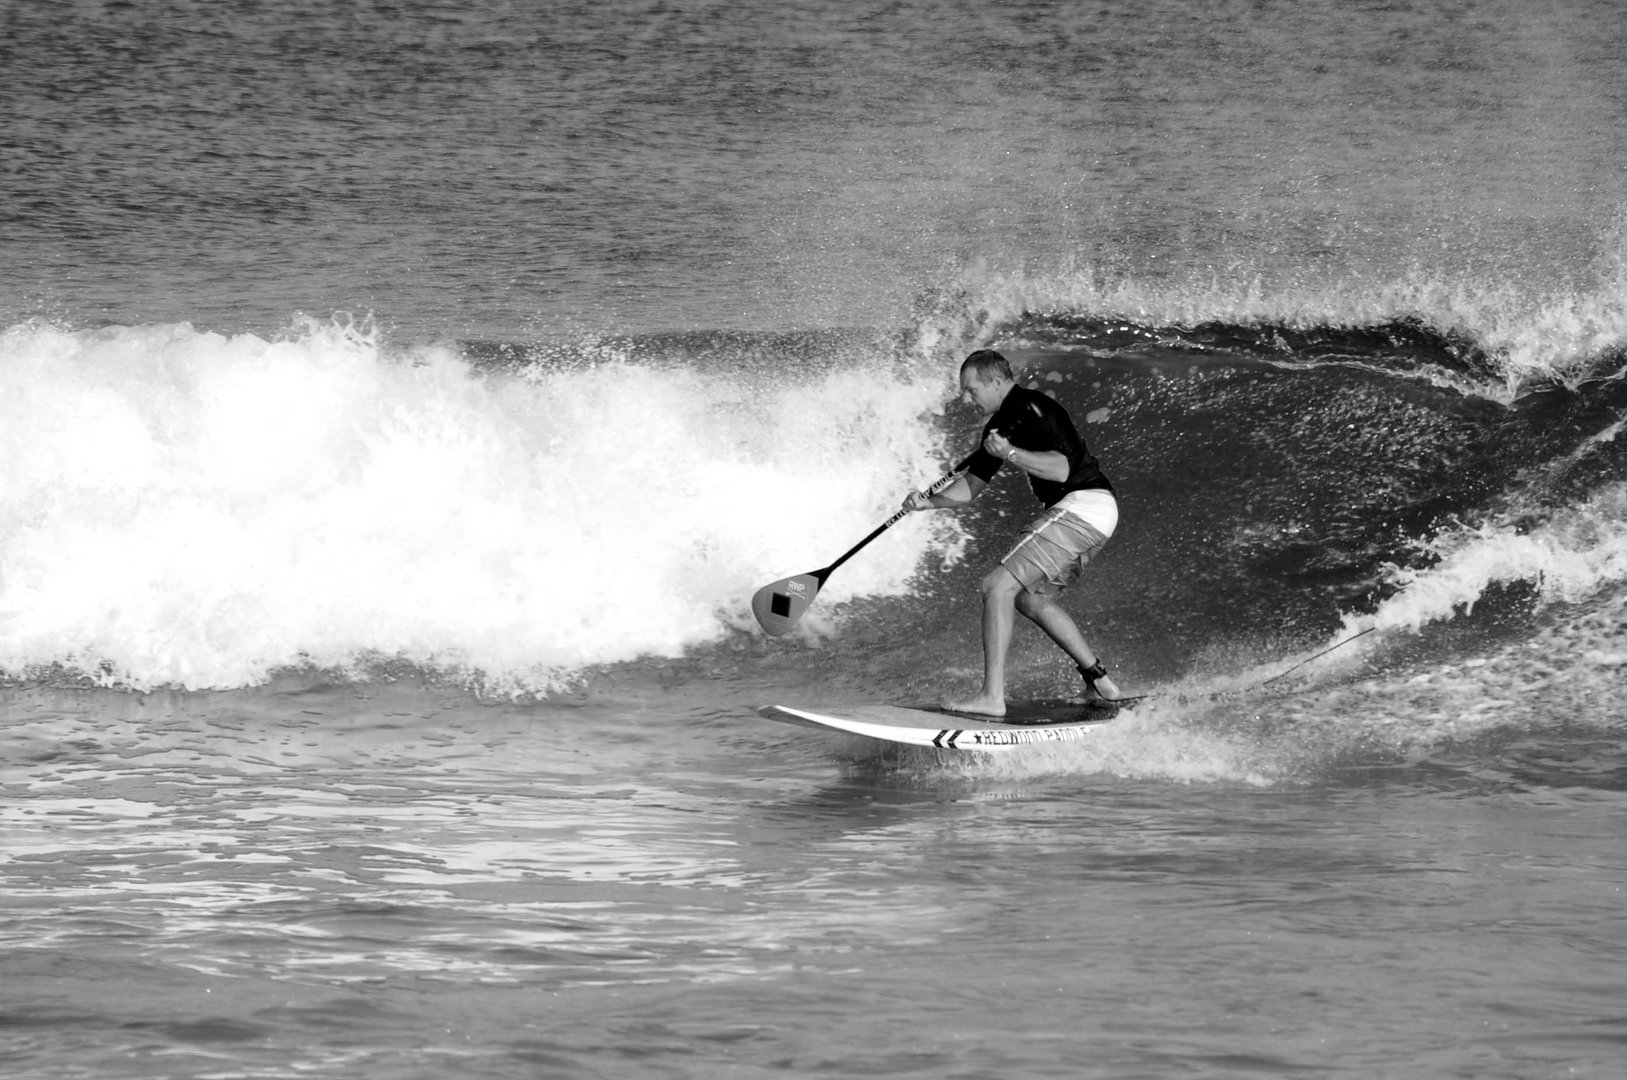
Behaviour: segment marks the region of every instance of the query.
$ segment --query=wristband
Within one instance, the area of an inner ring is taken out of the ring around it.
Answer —
[[[1014,446],[1010,446],[1005,456],[1005,460],[1014,463],[1017,452],[1017,448]]]

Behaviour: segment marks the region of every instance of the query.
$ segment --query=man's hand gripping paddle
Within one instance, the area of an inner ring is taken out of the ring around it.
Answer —
[[[908,509],[901,509],[825,568],[779,580],[758,590],[752,599],[752,611],[765,632],[772,636],[780,636],[790,631],[800,620],[828,578],[836,569],[893,525],[910,513]],[[973,458],[968,457],[947,474],[926,489],[925,494],[934,495],[950,486],[964,471]]]

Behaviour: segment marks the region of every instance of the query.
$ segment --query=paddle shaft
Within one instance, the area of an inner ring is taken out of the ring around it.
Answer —
[[[827,567],[814,573],[814,577],[823,585],[824,580],[846,561],[888,529],[909,514],[910,510],[902,508],[894,514]],[[934,495],[944,490],[962,475],[976,454],[969,456],[959,463],[948,473],[923,491],[927,496]]]

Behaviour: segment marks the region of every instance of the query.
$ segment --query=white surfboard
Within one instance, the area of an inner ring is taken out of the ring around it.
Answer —
[[[997,751],[1028,745],[1070,741],[1083,738],[1110,722],[1117,713],[1112,709],[1095,710],[1073,703],[1033,703],[1028,706],[1013,707],[1011,711],[1055,721],[1040,723],[1006,723],[945,712],[886,705],[859,705],[826,712],[781,705],[762,706],[758,711],[763,717],[791,724],[860,735],[898,744],[948,749]]]

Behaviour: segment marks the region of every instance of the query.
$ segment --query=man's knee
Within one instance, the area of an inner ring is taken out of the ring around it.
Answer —
[[[1022,589],[1016,597],[1015,603],[1019,612],[1032,619],[1037,619],[1042,612],[1052,604],[1052,597],[1045,595],[1038,595]]]
[[[987,574],[980,585],[985,602],[994,601],[1011,603],[1024,594],[1021,582],[1003,565],[999,565]]]

